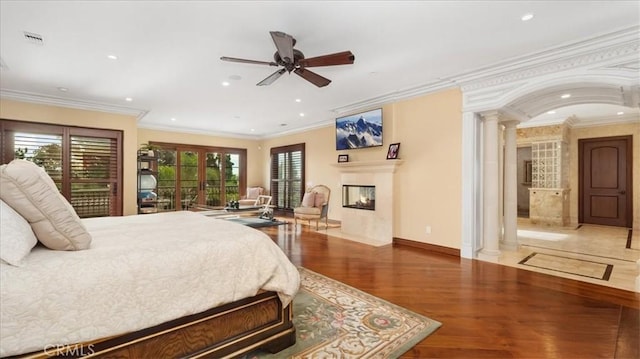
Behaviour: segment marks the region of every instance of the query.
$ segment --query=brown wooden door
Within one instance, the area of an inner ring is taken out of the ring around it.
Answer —
[[[585,223],[626,227],[631,227],[632,209],[632,180],[631,176],[632,170],[632,140],[631,136],[585,139],[579,140],[579,222]]]

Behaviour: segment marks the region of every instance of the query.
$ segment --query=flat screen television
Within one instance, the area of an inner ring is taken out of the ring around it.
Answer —
[[[336,118],[336,150],[342,150],[382,146],[383,142],[382,137],[383,132],[382,119],[382,109],[380,108],[364,112]]]

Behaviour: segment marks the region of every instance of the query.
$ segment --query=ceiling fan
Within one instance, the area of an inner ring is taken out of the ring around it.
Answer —
[[[292,71],[306,80],[319,87],[325,87],[332,81],[307,69],[309,67],[315,67],[353,64],[355,57],[350,51],[336,53],[305,59],[304,54],[300,51],[294,48],[296,41],[292,36],[283,32],[275,31],[271,31],[270,33],[277,49],[273,56],[274,62],[259,61],[222,56],[220,59],[224,61],[273,66],[277,67],[282,66],[283,68],[275,72],[257,84],[259,86],[269,85],[286,72],[291,73]]]

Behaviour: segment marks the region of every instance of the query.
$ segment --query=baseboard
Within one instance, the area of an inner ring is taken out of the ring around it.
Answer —
[[[410,240],[394,237],[393,240],[393,245],[397,245],[406,246],[423,249],[428,251],[433,252],[460,257],[460,250],[458,249],[441,246],[427,243]]]

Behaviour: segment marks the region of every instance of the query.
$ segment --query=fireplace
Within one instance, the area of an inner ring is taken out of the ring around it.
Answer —
[[[367,185],[343,185],[342,190],[342,206],[345,208],[350,208],[366,210],[375,210],[375,186]]]
[[[353,161],[333,164],[339,169],[342,189],[342,203],[344,207],[339,208],[341,216],[341,223],[340,228],[330,229],[326,231],[337,237],[356,241],[370,245],[379,246],[391,244],[393,240],[394,208],[393,198],[394,190],[394,177],[397,167],[402,164],[403,160],[380,160],[376,161]]]

